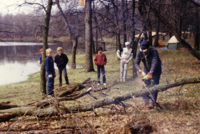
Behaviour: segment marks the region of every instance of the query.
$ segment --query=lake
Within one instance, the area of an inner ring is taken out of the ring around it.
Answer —
[[[29,77],[29,75],[40,71],[40,67],[38,64],[38,59],[41,54],[39,50],[42,48],[42,43],[22,42],[0,42],[0,77],[1,75],[0,85],[15,83],[27,80]],[[68,54],[71,54],[71,47],[65,45],[61,43],[49,43],[49,49],[50,47],[53,51],[53,56],[54,54],[55,56],[57,47],[63,47],[63,51]],[[78,48],[78,52],[83,50],[79,49]],[[77,65],[77,69],[78,68],[82,67]],[[55,69],[57,69],[56,65],[55,64]],[[69,66],[66,67],[69,68]]]

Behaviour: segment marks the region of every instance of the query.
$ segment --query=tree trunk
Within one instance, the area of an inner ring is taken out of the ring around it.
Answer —
[[[76,37],[73,41],[72,39],[73,44],[72,51],[72,60],[71,67],[72,69],[76,69],[76,53],[78,41],[78,37]]]
[[[53,4],[52,0],[48,0],[48,4],[46,13],[44,26],[43,31],[43,46],[42,61],[41,68],[40,77],[41,81],[40,82],[40,89],[43,94],[46,94],[46,86],[45,71],[45,64],[46,50],[48,46],[47,45],[48,41],[48,37],[49,25],[51,13],[52,4]]]
[[[122,0],[122,6],[123,16],[122,14],[123,18],[123,45],[125,48],[125,42],[127,41],[126,28],[126,7],[127,9],[126,4],[126,0]]]
[[[154,43],[154,47],[159,47],[158,40],[159,42],[159,31],[160,23],[159,19],[157,23],[156,34]],[[163,37],[164,37],[164,36],[163,35]],[[163,38],[163,40],[164,40],[164,39]]]
[[[152,25],[150,19],[149,21],[148,24],[149,22],[148,26],[148,30],[149,42],[150,46],[152,46]]]
[[[169,83],[165,85],[158,85],[151,88],[149,88],[138,91],[129,92],[125,94],[117,96],[110,96],[103,98],[84,104],[72,105],[64,107],[60,107],[60,110],[66,112],[66,113],[77,112],[93,111],[96,108],[100,108],[100,107],[112,104],[118,104],[119,102],[127,100],[132,98],[132,96],[136,97],[140,97],[145,95],[149,95],[150,93],[161,92],[162,92],[170,88],[176,87],[177,86],[181,86],[185,84],[187,84],[200,83],[200,77],[195,77],[191,78],[185,78],[177,80],[174,82]],[[30,106],[32,107],[20,107],[4,110],[0,110],[0,122],[7,121],[12,118],[16,118],[15,117],[24,115],[24,114],[32,116],[33,115],[41,117],[53,115],[58,115],[58,109],[53,106],[44,109],[33,107],[35,106]]]
[[[196,7],[195,18],[196,16],[195,26],[195,30],[194,43],[194,48],[197,52],[199,49],[199,22],[200,24],[199,18],[198,7]]]
[[[92,46],[93,45],[92,42],[92,13],[91,4],[91,0],[86,0],[86,5],[85,9],[86,7],[85,11],[86,9],[85,20],[85,68],[86,72],[89,72],[94,71],[93,63]]]
[[[154,42],[154,47],[159,47],[158,40],[159,42],[159,36],[160,22],[158,18],[157,20],[157,25],[156,30],[156,34]],[[161,0],[159,0],[158,7],[158,12],[160,12],[160,6]],[[164,37],[163,35],[163,39],[164,41]]]
[[[134,61],[136,57],[137,49],[137,42],[135,46],[135,40],[134,42],[135,38],[135,22],[134,18],[135,14],[135,0],[132,0],[132,13],[131,17],[132,25],[132,39],[131,37],[132,42],[133,56],[133,61],[132,59],[133,63],[133,78],[136,78],[137,76],[137,70],[134,65]],[[138,39],[139,41],[140,36]]]

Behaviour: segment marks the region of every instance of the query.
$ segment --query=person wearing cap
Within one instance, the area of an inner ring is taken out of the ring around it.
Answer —
[[[38,63],[41,67],[42,59],[42,55],[43,49],[41,47],[40,51],[41,55],[38,60]]]
[[[134,64],[136,68],[141,76],[142,77],[144,77],[144,74],[147,74],[146,79],[153,79],[154,83],[154,85],[158,85],[159,83],[160,78],[162,71],[161,65],[161,61],[159,57],[158,52],[155,48],[151,47],[148,41],[142,41],[140,44],[140,49],[137,53],[136,58]],[[158,92],[154,93],[152,93],[152,98],[149,96],[144,96],[143,98],[144,103],[145,101],[145,105],[151,104],[150,108],[153,108],[157,99]],[[144,72],[141,70],[140,63],[142,61],[144,65]]]
[[[127,47],[120,49],[122,50],[117,50],[117,52],[116,52],[118,59],[119,57],[121,61],[120,62],[120,81],[121,81],[125,82],[127,77],[127,70],[129,61],[133,58],[133,51],[131,47],[130,49],[130,42],[126,42],[125,45]],[[122,53],[121,55],[120,57],[120,53]]]

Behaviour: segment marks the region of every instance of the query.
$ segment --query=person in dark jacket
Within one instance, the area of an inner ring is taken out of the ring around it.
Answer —
[[[63,86],[62,85],[62,72],[65,78],[66,84],[69,85],[69,82],[67,73],[66,66],[69,60],[68,59],[67,55],[63,54],[63,50],[62,47],[58,47],[57,49],[57,53],[58,53],[55,57],[55,62],[57,65],[59,73],[59,87]]]
[[[158,51],[154,48],[150,46],[148,41],[142,41],[140,45],[140,49],[137,53],[136,58],[134,64],[136,68],[139,72],[139,73],[143,78],[144,72],[147,76],[146,75],[146,79],[153,79],[154,81],[154,85],[158,85],[159,83],[160,78],[162,71],[161,65],[161,61],[158,54]],[[148,104],[150,101],[151,107],[154,107],[155,105],[154,101],[155,102],[156,102],[158,93],[157,92],[152,94],[153,100],[152,99],[150,96],[144,96],[143,99],[145,102],[145,104]],[[144,71],[143,73],[139,65],[141,61],[143,62],[144,66]]]
[[[45,59],[45,67],[47,78],[47,95],[51,95],[53,96],[54,94],[54,90],[53,92],[54,86],[54,78],[57,76],[55,75],[54,62],[52,56],[52,51],[50,48],[46,50],[46,53],[47,57]]]
[[[104,65],[106,65],[107,61],[106,55],[102,53],[102,47],[99,47],[98,50],[98,54],[96,54],[94,61],[97,66],[97,71],[98,85],[97,83],[98,87],[100,84],[100,69],[102,72],[104,86],[106,86],[106,82],[105,69]]]

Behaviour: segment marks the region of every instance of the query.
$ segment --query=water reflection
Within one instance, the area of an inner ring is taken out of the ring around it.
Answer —
[[[6,44],[1,42],[0,45],[0,74],[1,78],[0,81],[0,85],[8,84],[23,81],[28,79],[28,75],[35,73],[40,71],[40,67],[37,62],[40,55],[41,55],[39,51],[42,47],[42,43],[33,43],[15,42],[9,43],[9,41],[7,45],[4,45]],[[59,46],[63,47],[64,51],[68,53],[66,54],[70,54],[72,49],[62,44],[56,43],[51,43],[50,42],[49,47],[52,48],[54,55],[56,54],[56,50],[58,46]],[[69,67],[70,66],[66,67],[69,68]]]

